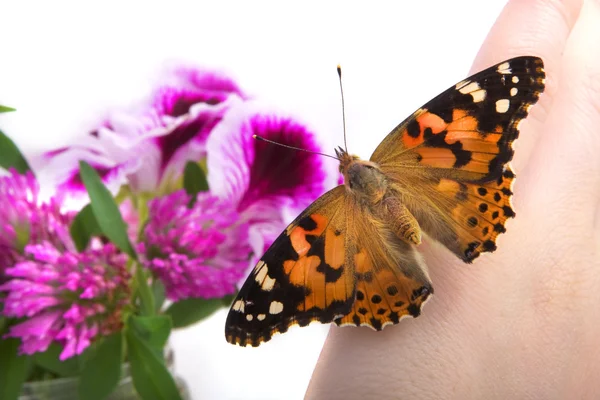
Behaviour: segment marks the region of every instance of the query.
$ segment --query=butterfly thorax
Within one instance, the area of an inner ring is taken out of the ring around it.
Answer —
[[[369,161],[362,160],[357,156],[348,154],[344,150],[340,149],[336,151],[340,160],[340,171],[343,175],[346,189],[356,196],[357,200],[372,205],[379,203],[384,197],[388,189],[388,182],[385,176],[377,164]]]

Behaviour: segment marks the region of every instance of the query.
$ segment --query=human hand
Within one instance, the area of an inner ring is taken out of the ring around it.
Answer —
[[[507,233],[500,237],[497,251],[466,265],[445,249],[428,241],[419,246],[429,267],[435,293],[419,318],[376,332],[366,328],[344,328],[332,327],[308,389],[307,398],[408,398],[505,399],[596,398],[600,392],[600,211],[600,2],[595,0],[510,0],[485,42],[473,66],[472,73],[514,56],[533,55],[543,57],[546,73],[546,90],[523,124],[512,164],[517,175],[513,198],[517,216],[507,224]]]

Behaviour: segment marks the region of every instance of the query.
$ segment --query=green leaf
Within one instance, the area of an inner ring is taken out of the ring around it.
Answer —
[[[9,339],[0,339],[0,399],[7,400],[15,400],[18,398],[22,385],[25,380],[31,361],[30,357],[18,355],[18,348],[20,344],[20,340],[11,338]]]
[[[135,266],[135,278],[137,282],[137,293],[140,300],[141,312],[143,315],[150,316],[154,315],[156,311],[155,301],[153,293],[148,283],[148,278],[143,267],[138,263]]]
[[[127,328],[126,333],[129,359],[131,367],[131,373],[134,385],[138,393],[143,400],[182,400],[174,380],[166,367],[164,362],[148,342],[137,335],[135,330]]]
[[[161,355],[170,334],[172,322],[168,316],[160,315],[149,317],[133,316],[128,320],[128,328],[134,332],[137,336],[145,341],[148,345],[154,349],[158,350]]]
[[[16,109],[9,107],[1,105],[0,106],[0,113],[11,112],[16,111]]]
[[[82,369],[79,384],[79,397],[84,400],[101,400],[107,398],[115,389],[120,379],[123,347],[123,338],[121,332],[117,332],[106,337],[99,343],[93,355],[86,360]]]
[[[40,353],[36,353],[33,357],[35,364],[59,376],[64,377],[76,376],[79,372],[79,363],[77,357],[72,357],[62,361],[59,360],[59,354],[63,351],[63,347],[55,343],[52,343],[45,352]]]
[[[89,164],[84,161],[80,161],[80,174],[91,200],[91,206],[94,215],[104,235],[120,249],[129,255],[133,260],[138,258],[129,240],[127,233],[127,227],[121,215],[118,207],[112,195],[102,182],[98,174]]]
[[[211,299],[189,298],[177,302],[168,307],[168,309],[164,312],[171,317],[173,324],[173,328],[181,328],[189,326],[209,316],[219,309],[224,307],[222,299]]]
[[[151,288],[155,301],[155,312],[158,313],[161,309],[163,305],[166,298],[165,287],[163,283],[159,279],[155,279],[152,284]]]
[[[188,161],[185,166],[183,180],[183,185],[186,191],[192,198],[189,205],[191,207],[195,202],[195,198],[198,193],[209,190],[208,184],[205,173],[202,169],[196,162]]]
[[[92,237],[101,235],[102,231],[94,215],[91,204],[88,204],[77,214],[70,227],[70,233],[78,251],[83,251],[87,246]]]
[[[0,167],[1,167],[7,170],[13,168],[17,170],[20,174],[24,174],[28,171],[32,171],[26,160],[12,140],[1,131],[0,132]]]

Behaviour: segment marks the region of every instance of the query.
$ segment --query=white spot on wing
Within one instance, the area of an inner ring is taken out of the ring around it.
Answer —
[[[497,101],[496,102],[496,111],[499,113],[504,113],[508,111],[510,105],[510,101],[507,99],[501,99]]]
[[[270,303],[269,312],[271,314],[278,314],[282,312],[283,310],[283,303],[277,301],[273,301]]]
[[[469,94],[473,97],[473,102],[477,103],[483,101],[486,96],[486,91],[480,87],[480,86],[477,82],[463,81],[456,85],[456,89],[463,94]]]
[[[476,82],[471,82],[466,85],[462,87],[458,88],[458,84],[457,87],[460,93],[465,94],[467,94],[480,89],[480,87],[478,83]]]
[[[510,94],[511,96],[515,96],[518,92],[518,89],[514,87],[510,89]]]
[[[262,321],[266,318],[266,315],[264,314],[258,314],[257,316],[257,320]]]
[[[245,312],[245,304],[243,300],[244,299],[240,299],[235,302],[233,306],[233,310],[238,312],[243,313]]]
[[[519,81],[519,80],[518,76],[513,76],[512,78],[512,82],[514,83],[518,83]]]
[[[485,99],[486,95],[486,91],[482,89],[470,93],[473,98],[473,102],[477,103],[482,101]]]
[[[270,276],[265,276],[265,278],[262,283],[261,288],[262,290],[267,291],[267,292],[272,290],[276,281],[275,279],[268,277]]]
[[[501,74],[511,74],[512,72],[510,66],[511,65],[507,62],[503,62],[505,63],[500,64],[497,69],[497,72]]]
[[[254,269],[255,273],[255,279],[257,283],[261,284],[264,278],[267,274],[268,272],[268,268],[265,262],[261,260],[257,263],[257,264]]]
[[[267,291],[271,291],[273,288],[275,283],[275,279],[268,277],[268,266],[264,261],[260,260],[256,266],[254,270],[255,270],[255,281],[260,285],[262,290]]]
[[[253,319],[253,315],[251,314],[250,314],[246,315],[247,322],[248,321],[252,321]]]

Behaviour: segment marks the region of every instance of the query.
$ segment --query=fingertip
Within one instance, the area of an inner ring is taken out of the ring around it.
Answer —
[[[485,40],[473,64],[472,72],[478,71],[502,61],[516,56],[527,55],[533,55],[542,57],[547,69],[552,70],[559,60],[570,33],[578,17],[584,0],[510,0],[505,6]]]

